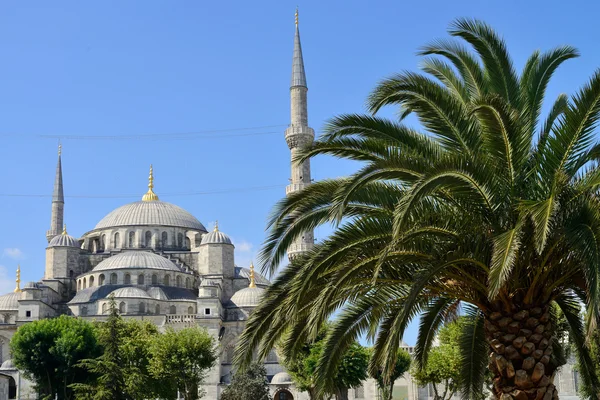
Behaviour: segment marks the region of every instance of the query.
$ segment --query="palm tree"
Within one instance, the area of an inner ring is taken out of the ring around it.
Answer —
[[[285,349],[289,357],[329,319],[334,319],[316,375],[323,388],[329,386],[341,354],[358,336],[365,335],[375,342],[371,371],[383,368],[389,375],[393,369],[397,349],[409,322],[420,317],[415,363],[423,366],[437,330],[459,313],[469,316],[461,340],[462,367],[460,384],[464,398],[480,398],[486,365],[492,374],[494,395],[501,399],[549,399],[558,397],[552,376],[562,361],[560,343],[556,338],[556,322],[561,314],[566,319],[579,357],[581,378],[600,394],[600,388],[586,344],[587,331],[580,315],[581,303],[590,311],[587,325],[592,331],[600,319],[600,202],[598,198],[600,145],[593,143],[594,130],[600,114],[600,70],[572,97],[562,94],[551,103],[547,115],[540,115],[548,83],[561,62],[579,56],[575,49],[566,45],[544,53],[534,52],[518,75],[501,38],[485,23],[460,18],[448,30],[453,39],[437,41],[421,49],[423,73],[404,72],[380,82],[368,99],[369,115],[342,115],[330,121],[320,139],[298,157],[297,163],[322,154],[360,162],[362,167],[350,177],[320,181],[278,203],[269,222],[270,232],[261,254],[263,268],[273,273],[280,264],[290,243],[306,230],[332,223],[335,229],[328,238],[281,270],[248,322],[235,358],[241,368],[252,360],[254,348],[262,358],[287,331]],[[378,111],[389,104],[398,108],[398,121],[375,116]],[[410,115],[417,118],[420,128],[410,128],[403,120]]]

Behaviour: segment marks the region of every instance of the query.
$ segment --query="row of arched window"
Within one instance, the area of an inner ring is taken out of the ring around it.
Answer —
[[[144,232],[143,239],[139,245],[136,242],[136,231],[129,231],[127,238],[127,242],[122,242],[120,232],[114,232],[112,239],[112,248],[136,248],[140,247],[145,248],[152,248],[152,232],[148,230]],[[185,248],[190,249],[190,240],[181,233],[177,233],[177,242],[169,245],[169,234],[164,230],[160,235],[160,241],[157,245],[158,248],[169,248],[174,246],[179,249]],[[106,249],[106,234],[102,234],[97,243],[97,251],[103,251]]]
[[[78,279],[77,286],[78,291],[89,287],[93,287],[95,283],[94,275],[90,275],[89,277],[85,277]],[[172,286],[171,275],[165,275],[159,283],[159,279],[158,275],[154,274],[151,277],[151,285],[157,285],[161,284],[167,286]],[[187,276],[184,281],[180,275],[177,275],[173,283],[177,287],[184,287],[188,289],[192,289],[192,280]],[[114,285],[119,284],[118,279],[118,275],[112,272],[109,276],[109,284]],[[145,274],[138,274],[135,284],[140,285],[146,284]],[[131,274],[125,273],[122,284],[134,284]],[[98,286],[105,285],[106,277],[103,273],[98,276]]]
[[[152,313],[152,307],[144,302],[140,302],[138,305],[138,313],[141,314]],[[127,304],[124,302],[119,302],[119,314],[127,314]],[[107,314],[109,311],[109,307],[108,303],[102,303],[102,314]],[[175,305],[171,305],[168,310],[168,314],[177,314],[177,309]],[[81,309],[81,316],[88,316],[88,307],[84,305]],[[161,314],[161,308],[159,303],[154,306],[154,314]],[[194,306],[189,306],[187,310],[188,314],[194,314]]]

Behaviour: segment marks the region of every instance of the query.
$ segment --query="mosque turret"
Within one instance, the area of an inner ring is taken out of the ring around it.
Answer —
[[[285,132],[285,138],[291,153],[292,161],[299,151],[311,145],[314,139],[314,130],[308,126],[307,85],[298,24],[298,10],[296,10],[295,19],[296,30],[295,33],[291,85],[290,89],[291,105],[291,123]],[[300,164],[292,163],[290,184],[286,188],[286,195],[300,191],[311,183],[311,178],[310,159]],[[311,231],[307,231],[288,247],[288,255],[290,259],[297,255],[310,250],[314,244],[314,233]]]
[[[64,206],[63,183],[62,177],[61,154],[62,147],[59,144],[58,155],[58,159],[55,178],[51,209],[51,223],[50,228],[47,232],[46,236],[48,243],[56,236],[60,235],[63,226],[64,216]]]

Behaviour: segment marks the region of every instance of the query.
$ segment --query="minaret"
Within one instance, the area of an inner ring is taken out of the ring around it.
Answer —
[[[292,72],[290,92],[291,102],[291,123],[285,132],[285,138],[291,152],[292,160],[300,150],[309,146],[313,143],[314,137],[314,130],[308,126],[307,97],[307,86],[298,23],[298,10],[296,10],[295,19],[296,28],[295,33]],[[301,164],[292,163],[291,172],[291,182],[286,188],[287,195],[301,190],[311,183],[310,161],[308,160]],[[288,257],[291,259],[295,256],[311,249],[314,244],[314,235],[312,231],[307,231],[292,244],[288,247]]]
[[[48,230],[46,235],[48,242],[54,237],[61,234],[63,226],[64,210],[64,205],[63,184],[62,175],[61,156],[62,146],[59,144],[58,155],[58,159],[52,200],[51,213],[51,221],[50,230]]]

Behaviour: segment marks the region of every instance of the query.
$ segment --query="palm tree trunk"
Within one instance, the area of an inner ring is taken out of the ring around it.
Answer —
[[[338,388],[336,391],[336,400],[348,400],[348,388]]]
[[[512,313],[500,312],[493,312],[486,316],[485,325],[486,338],[490,347],[490,358],[489,367],[494,376],[493,381],[494,394],[498,400],[549,400],[558,399],[558,392],[553,383],[553,375],[557,367],[552,350],[552,342],[555,338],[555,331],[551,321],[548,304],[541,307],[518,310]]]

